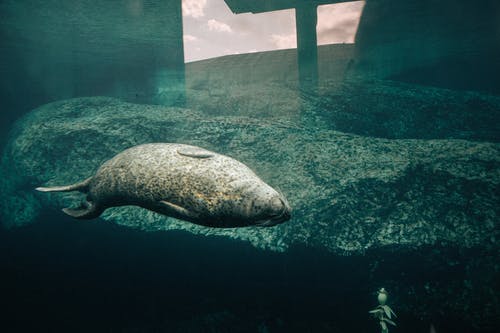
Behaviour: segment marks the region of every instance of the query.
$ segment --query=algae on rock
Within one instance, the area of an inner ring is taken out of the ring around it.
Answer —
[[[255,119],[240,114],[216,116],[189,109],[125,103],[112,98],[93,97],[65,100],[41,106],[19,121],[4,152],[0,168],[3,175],[0,186],[4,199],[0,203],[4,224],[11,226],[22,225],[34,220],[41,209],[58,209],[72,205],[80,194],[72,193],[41,195],[33,192],[36,186],[74,183],[92,175],[103,162],[128,147],[147,142],[174,142],[196,145],[236,158],[249,166],[266,182],[284,192],[294,210],[292,220],[282,225],[271,228],[211,229],[165,217],[137,207],[110,208],[101,218],[126,226],[147,230],[184,230],[198,234],[226,236],[247,241],[260,248],[282,251],[294,244],[301,244],[339,253],[359,253],[371,248],[394,245],[413,247],[440,242],[465,246],[492,244],[498,236],[498,221],[500,202],[498,192],[500,156],[498,144],[457,140],[421,140],[376,138],[344,133],[327,128],[310,125],[316,115],[307,113],[302,120],[287,121],[271,117]]]

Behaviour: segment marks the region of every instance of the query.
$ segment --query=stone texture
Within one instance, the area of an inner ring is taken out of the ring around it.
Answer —
[[[74,204],[80,193],[41,194],[33,190],[36,186],[74,183],[91,175],[100,164],[125,148],[145,142],[175,142],[197,145],[236,158],[250,167],[270,185],[281,190],[287,196],[294,211],[292,220],[275,228],[210,229],[169,218],[135,207],[112,208],[103,214],[104,219],[123,225],[144,230],[185,230],[197,234],[225,236],[247,241],[260,248],[282,251],[293,245],[300,244],[343,254],[360,253],[373,248],[398,246],[412,248],[436,244],[447,244],[462,247],[495,246],[498,236],[500,163],[499,144],[452,139],[454,131],[447,131],[448,139],[391,139],[345,133],[333,129],[336,122],[325,124],[325,117],[343,116],[345,101],[359,92],[358,88],[349,89],[345,85],[342,100],[335,99],[335,93],[313,97],[284,87],[259,87],[242,97],[227,95],[214,101],[225,101],[229,104],[224,110],[226,114],[217,116],[205,111],[212,104],[198,96],[192,91],[192,106],[198,105],[197,110],[125,103],[115,99],[99,97],[64,100],[39,107],[18,122],[2,157],[0,189],[4,199],[0,204],[5,223],[12,227],[34,221],[41,209],[58,209]],[[272,102],[271,110],[289,97],[298,98],[297,104],[291,104],[289,120],[264,111],[266,106],[253,99],[258,117],[250,117],[249,109],[243,108],[252,96],[258,96],[258,90],[275,91],[280,97]],[[389,85],[384,94],[385,111],[394,114],[411,112],[391,105]],[[497,111],[500,104],[496,98],[477,95],[478,99]],[[455,94],[441,90],[442,99],[453,100]],[[416,95],[429,96],[424,88],[413,87]],[[352,113],[361,119],[364,113]],[[421,100],[422,104],[433,102]]]

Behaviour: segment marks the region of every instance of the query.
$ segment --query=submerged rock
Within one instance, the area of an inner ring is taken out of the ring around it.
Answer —
[[[438,140],[392,139],[369,137],[343,133],[328,128],[311,126],[311,119],[288,121],[272,117],[258,119],[237,115],[213,116],[189,109],[125,103],[105,96],[66,100],[44,105],[33,111],[16,124],[2,158],[0,188],[3,198],[0,204],[4,224],[11,227],[31,223],[42,210],[63,208],[72,205],[81,193],[40,194],[34,192],[34,187],[75,183],[92,175],[102,163],[128,147],[147,142],[172,142],[196,145],[233,157],[248,165],[265,181],[285,194],[294,210],[292,220],[280,226],[269,228],[212,229],[173,219],[136,207],[124,207],[109,209],[102,215],[103,219],[125,226],[147,230],[185,230],[196,234],[224,236],[247,241],[260,248],[282,251],[297,243],[338,253],[360,253],[368,249],[390,246],[416,247],[438,243],[469,247],[494,245],[498,239],[500,200],[498,190],[500,179],[500,144],[449,139]]]

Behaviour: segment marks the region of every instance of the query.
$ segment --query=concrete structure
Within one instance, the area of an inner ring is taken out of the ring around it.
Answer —
[[[1,39],[0,92],[3,107],[11,109],[28,110],[48,101],[79,96],[102,95],[114,96],[141,103],[172,104],[183,98],[184,74],[184,60],[182,36],[182,0],[128,0],[120,1],[98,0],[50,0],[44,1],[6,0],[0,2],[0,35]],[[19,99],[20,92],[31,96],[24,100]]]
[[[404,81],[450,88],[474,90],[487,90],[500,93],[500,1],[496,0],[473,1],[439,0],[408,0],[404,1],[390,0],[367,0],[360,22],[356,40],[356,59],[358,74]]]
[[[23,112],[50,101],[79,96],[102,95],[119,97],[132,102],[164,104],[181,104],[184,97],[184,66],[181,0],[126,0],[122,1],[52,0],[37,2],[22,0],[5,0],[0,2],[0,109]],[[489,90],[500,94],[500,2],[496,0],[470,1],[457,0],[366,0],[356,39],[355,51],[347,73],[364,77],[385,78],[451,88]],[[318,67],[338,60],[334,54],[322,58],[318,66],[316,40],[316,6],[346,1],[342,0],[225,0],[234,13],[251,12],[255,13],[291,8],[296,10],[298,48],[297,53],[299,82],[317,82]],[[9,122],[18,115],[4,113],[0,116],[3,123]],[[322,71],[322,76],[341,80],[348,74],[337,77]]]
[[[246,12],[257,13],[288,9],[295,9],[296,26],[297,36],[297,58],[299,74],[299,79],[301,84],[316,85],[317,81],[318,71],[317,40],[316,30],[317,20],[317,6],[342,2],[348,2],[344,0],[270,0],[244,1],[246,0],[225,0],[232,11],[237,14]]]
[[[472,1],[458,0],[366,0],[355,41],[355,51],[351,67],[351,74],[362,77],[387,78],[409,82],[453,88],[475,90],[487,90],[500,94],[500,2],[496,0]],[[346,2],[342,0],[333,1],[281,0],[224,0],[235,14],[249,12],[255,13],[294,8],[296,12],[297,38],[297,56],[301,83],[317,79],[316,10],[318,5]],[[323,62],[336,60],[321,59]]]

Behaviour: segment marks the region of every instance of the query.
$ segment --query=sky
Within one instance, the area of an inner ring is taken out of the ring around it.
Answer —
[[[239,14],[233,14],[224,0],[183,0],[182,5],[183,13],[184,47],[185,61],[189,62],[226,55],[266,51],[281,49],[296,48],[295,13],[293,9],[256,14],[247,13]],[[355,1],[318,7],[318,20],[317,29],[318,45],[341,43],[353,43],[365,1]]]

